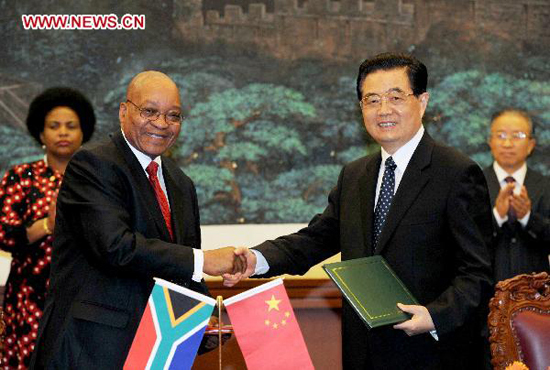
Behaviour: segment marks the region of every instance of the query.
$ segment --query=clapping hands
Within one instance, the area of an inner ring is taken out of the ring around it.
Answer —
[[[513,209],[516,215],[517,219],[523,219],[531,209],[531,201],[524,185],[517,195],[514,191],[515,187],[515,183],[509,183],[500,190],[495,203],[495,206],[500,217],[504,218],[507,214],[509,209]]]

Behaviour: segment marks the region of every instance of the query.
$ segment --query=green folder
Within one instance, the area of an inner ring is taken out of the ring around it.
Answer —
[[[324,270],[340,289],[343,295],[370,329],[382,326],[407,321],[411,316],[397,308],[397,302],[409,305],[419,305],[416,300],[380,254],[375,256],[356,259],[323,265]]]

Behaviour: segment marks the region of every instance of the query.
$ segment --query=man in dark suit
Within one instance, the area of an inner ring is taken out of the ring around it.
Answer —
[[[163,155],[177,139],[180,131],[182,115],[178,88],[169,77],[159,72],[149,71],[138,74],[129,84],[126,101],[120,104],[119,115],[121,129],[107,141],[79,151],[73,158],[67,168],[57,203],[57,214],[49,291],[31,367],[53,369],[121,369],[126,358],[154,283],[153,277],[160,277],[208,295],[202,276],[203,271],[212,275],[235,271],[233,248],[201,252],[199,213],[194,185],[173,161]]]
[[[307,227],[294,234],[266,242],[248,251],[242,250],[248,261],[247,276],[253,272],[260,277],[272,276],[284,273],[303,274],[312,266],[341,251],[343,261],[378,254],[384,257],[421,305],[399,305],[400,309],[411,314],[413,318],[402,323],[369,331],[349,304],[343,301],[343,363],[345,369],[431,369],[472,368],[481,365],[479,318],[483,306],[487,306],[491,272],[486,242],[490,240],[491,217],[487,188],[481,169],[472,161],[455,150],[438,144],[423,129],[422,118],[428,103],[426,67],[412,56],[400,54],[381,54],[362,63],[357,82],[357,91],[366,129],[382,148],[381,152],[354,161],[342,169],[336,186],[330,193],[327,207],[322,214],[315,216]],[[240,277],[225,275],[226,286],[236,283]],[[365,284],[370,284],[369,278],[365,275]]]
[[[533,134],[533,124],[528,114],[522,110],[508,109],[493,114],[489,144],[494,160],[494,165],[487,167],[484,171],[488,184],[493,210],[494,234],[494,273],[496,282],[524,273],[550,271],[548,256],[550,252],[550,184],[547,178],[527,166],[526,161],[536,144]]]

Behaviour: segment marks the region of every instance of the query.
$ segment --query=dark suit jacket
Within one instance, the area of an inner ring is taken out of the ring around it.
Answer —
[[[548,256],[550,252],[550,184],[546,178],[536,171],[528,169],[524,183],[531,201],[531,214],[525,229],[517,221],[513,223],[505,222],[500,228],[493,216],[494,228],[494,264],[495,282],[507,279],[519,274],[545,271],[550,272]],[[491,201],[493,208],[500,189],[500,185],[492,165],[484,170],[488,185]]]
[[[168,231],[154,192],[143,169],[120,133],[113,134],[110,141],[77,152],[67,167],[57,203],[57,213],[49,291],[39,331],[33,363],[35,368],[61,369],[121,369],[130,347],[154,283],[153,277],[159,277],[207,294],[205,285],[191,282],[194,260],[192,248],[200,248],[201,241],[197,199],[193,182],[168,158],[162,157],[163,173],[170,203],[175,242],[171,244]]]
[[[491,283],[491,270],[486,242],[490,241],[491,219],[488,193],[482,170],[473,162],[453,149],[438,145],[426,132],[409,163],[394,198],[380,237],[378,251],[388,262],[421,304],[427,306],[440,338],[437,343],[428,333],[411,337],[390,326],[369,331],[347,302],[343,301],[343,361],[345,369],[386,369],[473,368],[478,360],[474,355],[479,349],[478,343],[474,343],[479,334],[477,325],[481,306],[487,305]],[[348,164],[342,169],[336,188],[329,194],[329,204],[323,213],[314,217],[308,226],[297,233],[266,242],[256,247],[266,258],[271,267],[266,277],[284,273],[303,274],[313,265],[341,251],[343,261],[372,255],[372,240],[376,183],[381,160],[380,152]],[[364,283],[370,283],[366,275]]]

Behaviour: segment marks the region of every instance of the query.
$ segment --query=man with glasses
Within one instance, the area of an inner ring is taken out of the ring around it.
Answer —
[[[525,111],[514,109],[505,109],[494,114],[491,121],[491,134],[488,141],[494,160],[493,164],[484,170],[488,184],[493,210],[494,232],[494,273],[496,282],[524,273],[550,271],[548,256],[550,252],[550,184],[544,176],[527,166],[526,160],[535,148],[536,142],[533,136],[533,122]]]
[[[49,292],[40,326],[32,368],[63,369],[121,369],[130,348],[156,277],[171,281],[208,295],[202,276],[203,271],[211,275],[240,271],[240,260],[234,256],[233,247],[201,252],[200,224],[196,193],[192,181],[165,154],[178,138],[183,117],[178,88],[168,76],[159,72],[148,71],[136,75],[128,86],[126,100],[120,104],[119,115],[121,129],[108,140],[77,152],[67,168],[57,203],[57,213]]]
[[[427,69],[420,61],[409,55],[387,53],[364,61],[359,70],[357,92],[366,130],[381,147],[381,151],[348,164],[342,169],[337,185],[330,193],[327,206],[323,213],[314,217],[308,226],[296,233],[265,242],[253,249],[240,251],[248,258],[246,276],[253,274],[260,277],[273,276],[284,273],[303,274],[312,266],[339,252],[345,260],[381,254],[421,304],[397,307],[411,315],[411,319],[396,325],[368,330],[349,304],[344,300],[342,317],[343,363],[345,369],[463,369],[480,367],[482,363],[480,316],[488,301],[491,284],[490,260],[486,244],[491,238],[491,216],[486,182],[479,166],[456,150],[436,143],[424,129],[422,119],[428,103]],[[225,285],[233,285],[241,276],[224,275]],[[365,284],[376,283],[365,276]]]

